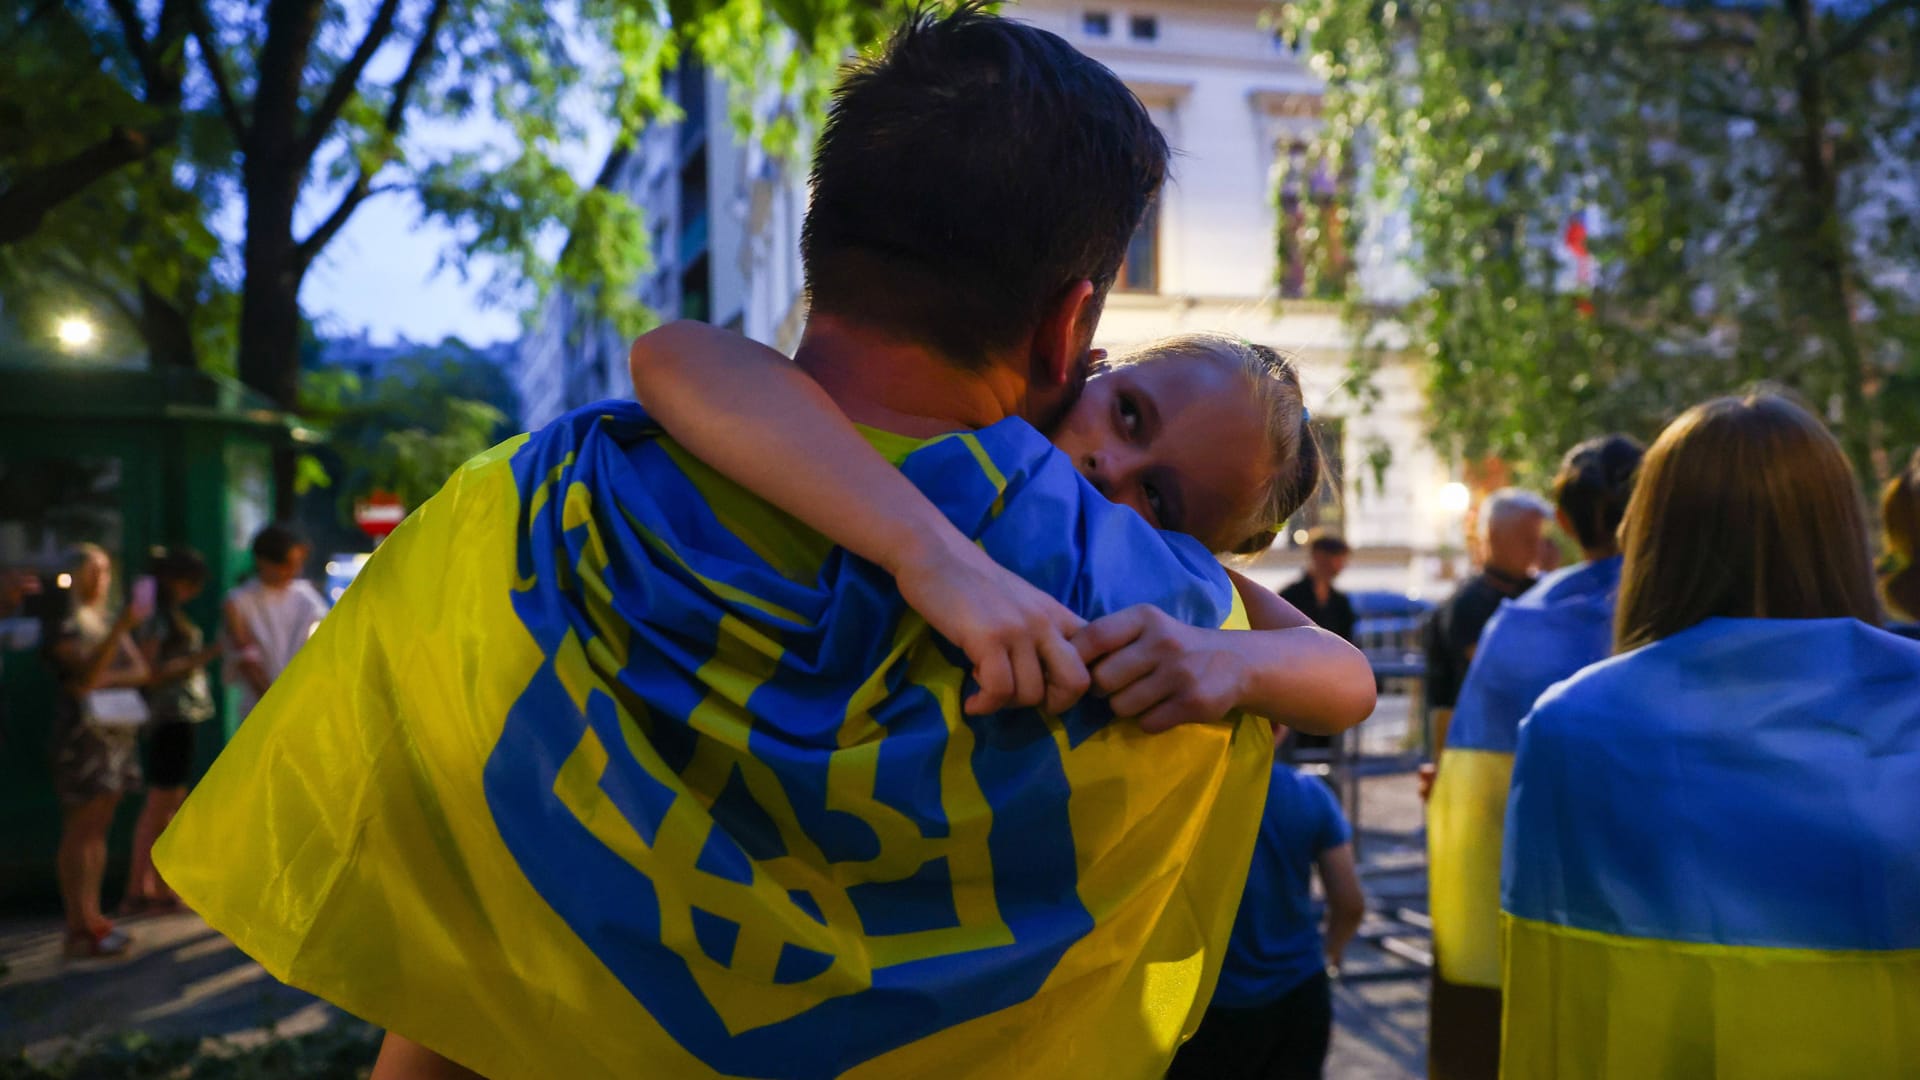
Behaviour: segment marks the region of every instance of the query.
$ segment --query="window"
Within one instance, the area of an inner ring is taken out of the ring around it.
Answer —
[[[1151,203],[1130,241],[1118,275],[1117,286],[1121,291],[1154,293],[1159,291],[1158,270],[1158,238],[1159,216],[1157,199]]]
[[[1280,148],[1279,182],[1277,194],[1278,226],[1278,284],[1282,298],[1338,299],[1345,294],[1350,265],[1345,224],[1354,180],[1350,154],[1336,168],[1320,149],[1300,140]]]
[[[1083,32],[1090,37],[1105,38],[1111,36],[1111,15],[1104,11],[1086,11],[1083,16]]]
[[[1131,18],[1129,27],[1132,40],[1149,42],[1157,40],[1158,32],[1157,17],[1137,15]]]
[[[1305,546],[1309,533],[1316,528],[1324,528],[1336,532],[1342,532],[1344,514],[1341,493],[1344,475],[1344,427],[1342,418],[1314,416],[1310,425],[1319,442],[1323,466],[1323,479],[1313,498],[1295,512],[1284,527],[1284,542],[1287,547],[1296,548]]]

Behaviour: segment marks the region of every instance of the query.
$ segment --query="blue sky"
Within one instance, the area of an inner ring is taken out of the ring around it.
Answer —
[[[364,204],[328,248],[303,285],[302,303],[324,334],[346,336],[365,330],[379,343],[400,338],[432,342],[452,334],[476,345],[519,337],[519,311],[483,305],[483,278],[464,282],[453,269],[434,271],[440,254],[456,241],[447,229],[419,224],[417,207],[404,195],[387,195]]]

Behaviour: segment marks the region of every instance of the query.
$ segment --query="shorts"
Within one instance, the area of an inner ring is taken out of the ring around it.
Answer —
[[[185,721],[164,719],[155,722],[147,732],[145,764],[146,779],[149,786],[163,788],[186,787],[190,781],[194,763],[194,724]]]
[[[52,743],[52,778],[56,795],[63,806],[79,805],[107,795],[122,795],[138,790],[142,782],[137,730],[109,731],[87,724],[80,718],[78,704],[70,701],[63,701]]]

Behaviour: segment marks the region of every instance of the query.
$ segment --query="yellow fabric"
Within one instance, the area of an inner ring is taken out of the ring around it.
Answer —
[[[1440,977],[1455,984],[1496,989],[1501,986],[1500,878],[1505,814],[1514,758],[1512,753],[1450,748],[1444,750],[1428,806],[1429,908],[1433,922],[1433,938]]]
[[[518,440],[474,460],[396,532],[234,739],[154,850],[160,871],[187,902],[272,974],[493,1077],[714,1076],[661,1029],[523,877],[489,816],[481,776],[512,705],[544,660],[510,606],[516,566],[513,529],[519,495],[508,462]],[[1244,717],[1148,737],[1126,723],[1110,724],[1064,754],[1081,894],[1096,922],[1026,1003],[947,1028],[867,1062],[847,1076],[1157,1076],[1179,1041],[1195,1030],[1215,982],[1249,863],[1272,756],[1267,723]],[[570,808],[624,856],[619,829],[593,781],[606,752],[589,730],[555,784]],[[761,544],[787,544],[797,573],[822,551],[817,537],[757,519],[761,507],[734,498],[726,504]],[[714,696],[752,691],[751,629],[741,628],[741,656],[715,655]],[[791,1007],[790,987],[745,988],[739,998],[750,1013]],[[957,700],[961,672],[928,664],[914,680]],[[962,794],[948,808],[956,836],[984,824]],[[688,470],[719,505],[725,482],[692,465]],[[596,666],[568,661],[565,670],[593,679]],[[1230,628],[1247,625],[1237,597]],[[903,625],[902,635],[926,637],[925,625]]]
[[[1641,1080],[1786,1080],[1790,1078],[1887,1078],[1920,1076],[1920,950],[1839,952],[1708,945],[1623,937],[1562,927],[1503,915],[1506,948],[1502,1076],[1512,1080],[1606,1078]]]

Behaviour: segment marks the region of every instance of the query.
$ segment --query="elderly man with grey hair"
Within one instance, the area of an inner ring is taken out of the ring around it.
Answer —
[[[1550,503],[1533,493],[1508,487],[1487,498],[1478,517],[1476,535],[1483,560],[1481,571],[1461,585],[1452,597],[1431,614],[1424,633],[1428,669],[1427,706],[1432,711],[1435,761],[1445,743],[1451,716],[1483,630],[1503,601],[1520,596],[1535,583],[1534,571],[1543,545],[1544,529],[1555,513]],[[1429,1075],[1437,1080],[1495,1076],[1498,1072],[1498,1039],[1480,1038],[1480,1032],[1498,1032],[1501,1003],[1499,990],[1455,984],[1441,978],[1436,968],[1430,1003]],[[1426,798],[1434,778],[1431,764],[1421,768],[1421,798]]]
[[[1553,519],[1554,509],[1541,495],[1508,487],[1494,493],[1484,502],[1477,520],[1476,537],[1483,560],[1481,571],[1462,584],[1456,592],[1430,616],[1425,629],[1428,707],[1437,711],[1435,724],[1436,742],[1444,742],[1445,723],[1453,708],[1482,631],[1503,600],[1516,598],[1532,586],[1546,525]]]

